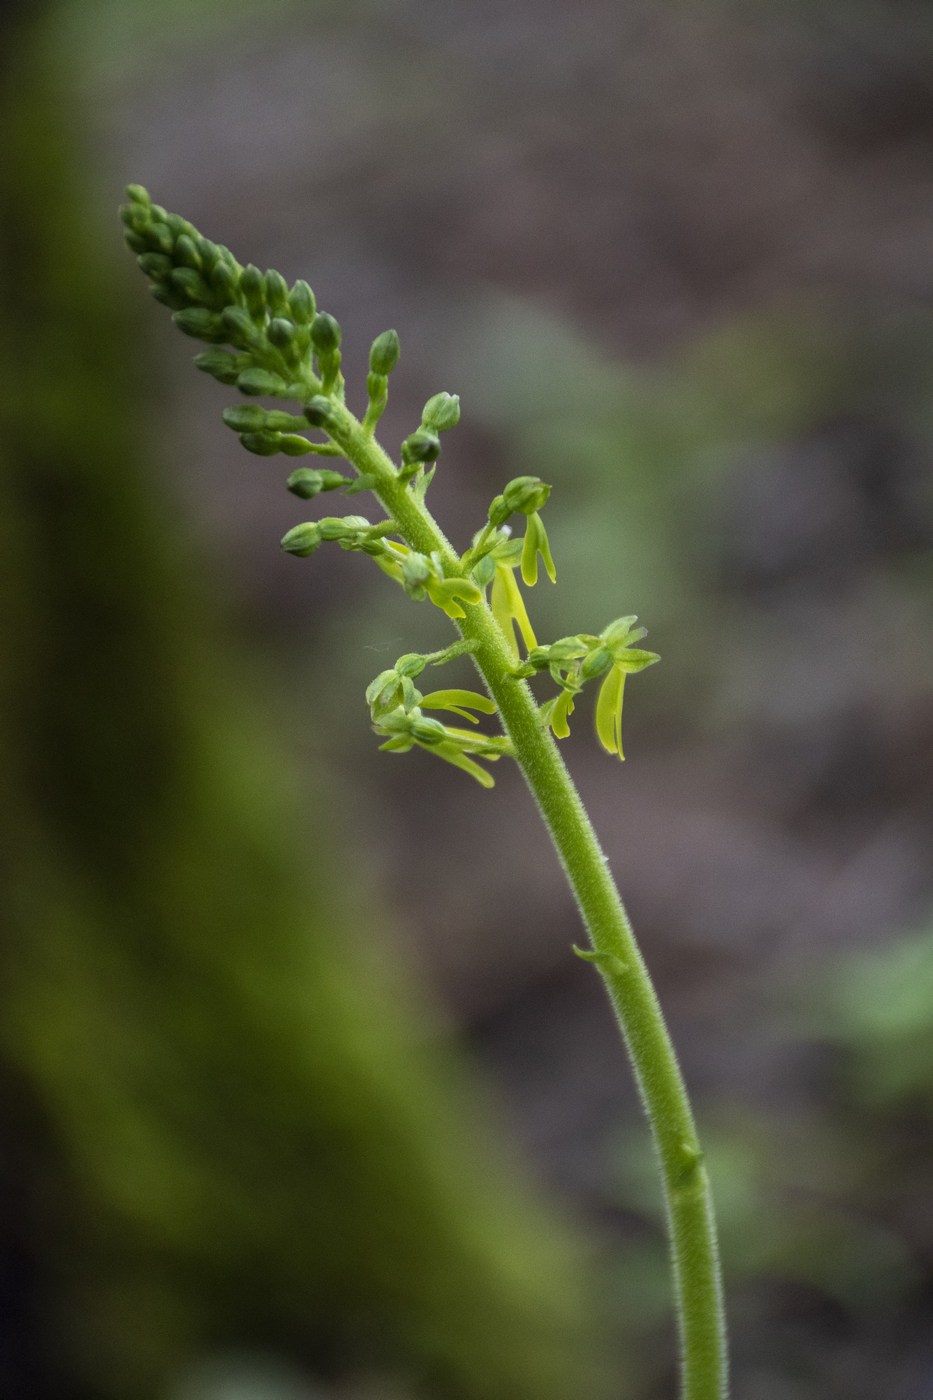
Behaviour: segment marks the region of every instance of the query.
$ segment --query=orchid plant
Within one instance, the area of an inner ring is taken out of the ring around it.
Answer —
[[[712,1194],[685,1086],[654,990],[600,845],[554,740],[566,738],[578,698],[588,684],[597,683],[596,734],[606,752],[622,759],[622,712],[625,678],[660,659],[638,645],[646,634],[633,615],[618,617],[597,633],[582,632],[539,645],[522,594],[544,574],[554,583],[557,573],[542,516],[552,488],[535,476],[515,477],[491,503],[486,518],[462,553],[447,541],[425,501],[441,454],[441,435],[460,421],[459,398],[445,391],[432,395],[394,462],[375,438],[401,348],[395,330],[383,331],[371,345],[363,417],[350,412],[341,366],[341,328],[333,316],[319,309],[309,283],[239,263],[227,248],[202,236],[189,222],[153,203],[143,187],[131,184],[122,214],[126,239],[156,299],[170,309],[178,329],[209,347],[194,357],[198,368],[246,397],[222,414],[244,448],[257,455],[306,459],[287,476],[287,489],[304,501],[331,492],[372,495],[382,513],[374,522],[362,514],[320,517],[291,527],[280,542],[287,553],[306,558],[328,543],[366,555],[412,599],[436,605],[451,620],[458,638],[441,651],[405,654],[373,680],[365,692],[373,728],[385,752],[400,753],[419,747],[492,788],[491,765],[504,758],[517,762],[534,796],[576,897],[591,947],[573,949],[601,975],[626,1043],[655,1143],[668,1223],[680,1343],[682,1400],[724,1400],[727,1394],[725,1325]],[[429,669],[469,660],[484,688],[428,688],[423,679]],[[555,691],[539,701],[527,682],[546,675]],[[290,402],[298,411],[262,406],[257,399]],[[500,731],[487,733],[480,720],[496,717]]]

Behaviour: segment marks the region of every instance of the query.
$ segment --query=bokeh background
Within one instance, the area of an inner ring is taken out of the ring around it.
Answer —
[[[114,209],[130,179],[248,260],[308,279],[343,324],[351,402],[374,335],[394,324],[404,347],[381,437],[394,448],[439,388],[462,394],[463,422],[446,440],[432,504],[464,544],[504,480],[531,471],[554,484],[548,519],[560,577],[530,600],[540,638],[599,628],[616,615],[638,612],[664,662],[628,686],[624,768],[599,753],[582,705],[567,752],[630,907],[693,1090],[719,1201],[738,1397],[744,1400],[925,1400],[933,1394],[933,567],[933,14],[924,0],[677,4],[654,0],[278,3],[7,0],[1,7],[0,785],[4,826],[0,971],[0,1388],[10,1400],[662,1400],[677,1390],[664,1247],[646,1132],[597,978],[570,954],[577,918],[520,779],[503,770],[491,795],[424,754],[378,755],[362,698],[366,683],[401,652],[444,644],[444,618],[411,604],[360,556],[285,558],[276,542],[306,509],[283,490],[281,460],[249,457],[220,422],[231,393],[203,377],[123,250]]]

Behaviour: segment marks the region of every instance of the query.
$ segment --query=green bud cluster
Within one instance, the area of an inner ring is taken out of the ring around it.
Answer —
[[[402,475],[413,475],[416,470],[423,465],[435,462],[440,455],[441,447],[439,439],[436,433],[427,429],[421,428],[404,440],[401,447]]]
[[[241,265],[227,248],[204,237],[191,223],[153,203],[145,189],[133,184],[127,188],[128,202],[121,210],[125,240],[137,256],[138,265],[149,280],[151,294],[173,311],[173,320],[183,333],[214,346],[231,346],[233,351],[211,350],[196,356],[196,366],[222,383],[234,385],[247,395],[306,399],[316,386],[309,361],[315,326],[322,317],[317,313],[313,293],[306,282],[299,281],[290,289],[279,273]],[[323,317],[328,325],[324,340],[333,343],[333,318]],[[254,451],[272,450],[267,443],[244,443]]]
[[[240,441],[246,449],[258,455],[266,456],[281,453],[288,456],[300,456],[319,451],[320,447],[294,431],[308,427],[306,419],[278,410],[267,410],[252,404],[240,404],[224,409],[222,416],[225,424],[240,435]]]
[[[401,446],[401,476],[403,480],[411,480],[419,475],[423,490],[428,483],[424,480],[424,468],[438,460],[441,450],[440,433],[454,427],[460,420],[460,397],[441,391],[430,398],[423,409],[421,426],[404,440]]]
[[[440,456],[440,438],[437,433],[443,433],[459,423],[459,399],[456,394],[435,392],[427,402],[422,413],[422,425],[402,442],[402,480],[411,480]]]
[[[286,552],[301,557],[309,557],[323,542],[338,542],[343,549],[371,554],[378,556],[383,553],[386,546],[384,536],[396,528],[394,521],[388,520],[372,525],[365,516],[349,515],[344,517],[326,517],[316,522],[307,522],[291,528],[281,540],[281,548]]]

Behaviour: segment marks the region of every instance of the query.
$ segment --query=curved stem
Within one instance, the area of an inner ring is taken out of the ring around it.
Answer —
[[[725,1324],[712,1194],[685,1085],[651,980],[594,830],[570,776],[526,683],[512,677],[513,660],[501,631],[485,601],[466,608],[467,616],[458,624],[463,637],[472,643],[472,657],[497,706],[517,759],[553,840],[592,942],[590,957],[602,976],[626,1043],[653,1136],[662,1178],[671,1249],[682,1362],[682,1400],[724,1400],[728,1392]],[[424,553],[438,552],[447,574],[460,574],[459,558],[423,504],[399,480],[391,459],[342,405],[327,429],[357,471],[374,479],[373,488],[410,546]]]

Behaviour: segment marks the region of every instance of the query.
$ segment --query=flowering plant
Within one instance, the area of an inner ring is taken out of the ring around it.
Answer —
[[[441,434],[455,427],[461,414],[458,396],[441,391],[427,400],[418,427],[403,442],[395,463],[374,438],[401,349],[394,329],[377,336],[370,350],[366,408],[360,419],[349,410],[341,367],[341,328],[301,279],[289,287],[279,273],[241,265],[227,248],[202,236],[189,222],[153,203],[141,186],[131,186],[121,214],[129,243],[156,299],[170,308],[179,330],[211,347],[194,357],[197,367],[247,397],[291,401],[298,413],[249,402],[228,407],[222,418],[252,454],[343,461],[354,475],[326,466],[296,466],[286,487],[303,501],[328,492],[371,493],[385,514],[373,523],[363,514],[322,517],[293,526],[281,540],[284,551],[305,558],[327,543],[366,555],[414,601],[428,601],[449,616],[460,636],[442,651],[406,654],[376,677],[365,692],[373,728],[389,753],[422,748],[491,788],[489,765],[505,757],[517,762],[538,804],[573,890],[592,946],[575,952],[595,965],[605,984],[630,1055],[656,1146],[669,1227],[675,1298],[681,1343],[683,1400],[723,1400],[727,1392],[724,1319],[712,1198],[697,1133],[678,1064],[649,976],[601,848],[554,740],[566,737],[577,698],[588,682],[599,681],[595,728],[604,749],[622,759],[622,703],[626,676],[658,661],[657,655],[634,646],[646,635],[634,616],[620,617],[597,634],[581,633],[539,645],[515,573],[527,588],[536,586],[540,563],[552,583],[557,574],[542,514],[552,488],[535,476],[515,477],[490,504],[485,522],[462,554],[447,540],[427,508],[426,497],[441,454]],[[415,686],[426,670],[469,656],[485,691],[459,687],[422,691]],[[527,681],[546,673],[558,691],[539,703]],[[478,716],[498,716],[500,733],[481,731]],[[513,534],[514,519],[525,522],[520,538]]]

